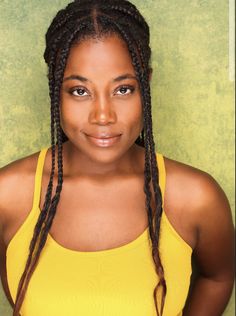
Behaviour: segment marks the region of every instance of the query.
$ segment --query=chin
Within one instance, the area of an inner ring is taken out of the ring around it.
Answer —
[[[135,146],[135,139],[133,142],[129,139],[128,143],[122,136],[114,141],[112,140],[110,141],[106,139],[104,140],[97,140],[99,141],[93,139],[91,140],[87,138],[85,139],[70,140],[73,147],[77,148],[83,158],[95,163],[104,165],[113,163],[125,156],[132,147]]]
[[[95,163],[105,164],[104,165],[113,163],[119,159],[125,154],[126,150],[119,150],[116,148],[110,149],[112,148],[106,149],[100,149],[100,148],[98,149],[93,151],[89,151],[87,154],[89,160],[96,162]]]

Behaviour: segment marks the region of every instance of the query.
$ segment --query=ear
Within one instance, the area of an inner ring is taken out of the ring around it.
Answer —
[[[153,69],[151,68],[149,68],[149,83],[151,81],[152,77]]]

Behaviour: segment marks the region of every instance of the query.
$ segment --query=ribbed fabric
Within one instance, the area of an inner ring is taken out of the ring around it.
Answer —
[[[151,242],[147,228],[139,237],[129,243],[119,247],[102,251],[88,252],[76,251],[63,247],[49,235],[38,264],[31,278],[21,310],[21,316],[156,316],[153,292],[158,280],[151,253]],[[164,211],[161,221],[160,252],[165,272],[165,277],[167,284],[167,293],[164,311],[164,316],[181,316],[189,288],[191,272],[191,259],[192,249],[180,236],[175,230],[169,221]],[[37,219],[40,213],[39,205],[43,167],[47,148],[43,148],[40,153],[36,171],[33,206],[27,218],[11,240],[7,249],[7,275],[10,292],[14,302],[15,300],[18,283],[24,268],[28,254],[29,245]],[[164,197],[166,176],[163,156],[157,153],[157,158],[160,177],[160,185]]]

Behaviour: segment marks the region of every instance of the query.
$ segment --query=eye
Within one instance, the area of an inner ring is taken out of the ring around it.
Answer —
[[[87,91],[85,91],[87,90],[81,87],[77,87],[79,88],[74,88],[70,90],[70,93],[75,96],[80,97],[87,96],[89,95]]]
[[[132,86],[123,86],[119,87],[116,91],[117,91],[116,94],[121,95],[125,95],[132,94],[134,92],[135,88]]]

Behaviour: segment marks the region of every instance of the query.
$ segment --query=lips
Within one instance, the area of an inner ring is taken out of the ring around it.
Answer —
[[[120,140],[121,134],[117,134],[109,133],[110,134],[105,133],[102,133],[98,134],[85,134],[90,142],[94,145],[98,146],[99,147],[109,147],[115,144]]]

